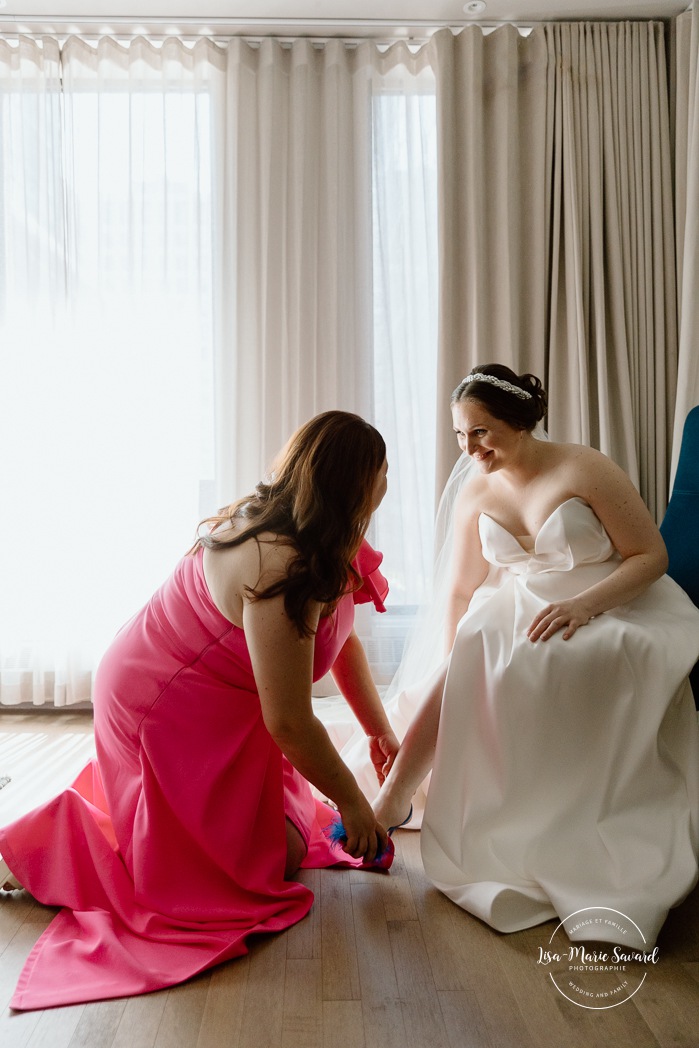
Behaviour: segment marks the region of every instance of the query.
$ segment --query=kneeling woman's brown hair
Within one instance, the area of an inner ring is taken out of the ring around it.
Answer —
[[[249,590],[256,600],[284,594],[285,610],[303,636],[312,633],[305,618],[309,601],[318,601],[331,610],[352,582],[360,582],[351,564],[367,529],[373,510],[374,485],[386,455],[385,441],[374,427],[355,414],[334,410],[317,415],[297,430],[275,461],[270,476],[258,484],[253,493],[225,507],[199,524],[210,527],[208,533],[200,534],[191,552],[202,546],[214,550],[238,545],[265,532],[275,533],[295,548],[298,555],[290,562],[286,576],[263,590]],[[217,531],[227,521],[235,525],[235,533]]]

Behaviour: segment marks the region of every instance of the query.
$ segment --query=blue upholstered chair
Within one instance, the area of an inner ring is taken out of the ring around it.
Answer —
[[[686,591],[694,603],[699,607],[699,405],[690,411],[685,422],[677,471],[668,507],[660,529],[668,550],[669,560],[668,574]],[[690,675],[696,705],[699,710],[699,662]]]

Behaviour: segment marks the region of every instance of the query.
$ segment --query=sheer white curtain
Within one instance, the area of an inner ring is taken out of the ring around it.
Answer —
[[[126,48],[107,38],[95,46],[71,38],[59,54],[56,42],[21,40],[18,48],[0,40],[3,169],[0,205],[4,232],[0,353],[2,504],[0,519],[0,701],[66,704],[89,700],[94,662],[115,630],[146,600],[190,542],[208,481],[213,480],[212,390],[212,183],[209,79],[217,74],[220,58],[206,42],[191,50],[172,40],[159,49],[140,39]]]
[[[428,66],[415,69],[415,64],[427,58],[425,54],[385,73],[380,89],[373,94],[373,165],[374,355],[375,422],[387,440],[391,496],[384,501],[376,521],[376,544],[385,551],[385,569],[392,583],[391,605],[416,605],[423,599],[431,574],[431,555],[433,538],[437,394],[438,282],[437,137],[434,74]],[[387,624],[377,621],[377,629]]]
[[[425,56],[400,45],[384,53],[370,42],[359,46],[233,42],[225,49],[203,40],[191,48],[178,41],[89,44],[72,37],[60,48],[53,40],[0,42],[3,169],[1,208],[5,262],[0,285],[3,504],[0,513],[0,703],[65,704],[89,700],[93,665],[114,631],[145,601],[189,544],[198,517],[250,489],[294,427],[316,412],[333,406],[359,412],[378,423],[388,440],[392,493],[373,537],[386,551],[394,604],[416,599],[429,567],[434,399],[436,242],[434,87]],[[375,665],[388,676],[400,653],[401,624],[375,632],[378,617],[369,615],[363,625]]]

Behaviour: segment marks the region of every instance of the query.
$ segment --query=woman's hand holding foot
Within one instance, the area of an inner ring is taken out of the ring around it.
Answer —
[[[371,807],[362,794],[355,801],[342,805],[339,810],[346,835],[346,840],[342,846],[344,851],[354,858],[361,858],[367,863],[372,863],[377,856],[386,850],[388,842],[388,836],[385,828],[376,817]]]

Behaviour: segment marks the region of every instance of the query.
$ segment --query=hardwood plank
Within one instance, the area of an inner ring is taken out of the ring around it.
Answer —
[[[358,1001],[326,1001],[322,1003],[323,1015],[323,1033],[322,1048],[370,1048],[369,1043],[365,1041],[362,1011],[362,1003]],[[380,1042],[372,1042],[371,1048],[375,1045],[379,1048]]]
[[[494,944],[502,972],[518,1005],[523,1020],[534,1043],[541,1044],[543,1039],[552,1044],[565,1044],[567,1048],[589,1048],[594,1043],[582,1029],[584,1010],[565,999],[552,983],[547,969],[537,964],[539,946],[546,947],[555,924],[548,922],[542,925],[519,932],[499,937]]]
[[[321,872],[321,938],[323,985],[323,1000],[348,1000],[359,999],[360,993],[356,943],[354,929],[351,893],[351,871],[330,868]]]
[[[655,1037],[661,1048],[696,1048],[699,1041],[699,985],[679,962],[663,960],[661,954],[659,964],[649,972],[645,981],[633,998],[633,1002]]]
[[[514,996],[532,1041],[538,1045],[550,1045],[555,1048],[562,1044],[569,1048],[604,1048],[611,1044],[620,1048],[628,1043],[639,1048],[655,1048],[655,1040],[629,1001],[625,1003],[630,1012],[620,1017],[619,1012],[623,1005],[616,1009],[598,1010],[580,1007],[565,998],[552,982],[547,969],[537,964],[538,948],[546,946],[555,925],[551,922],[516,933],[498,937],[497,945],[501,967]],[[610,974],[613,986],[618,984],[618,976]]]
[[[321,936],[320,932],[321,914],[320,898],[322,889],[320,870],[299,870],[294,879],[308,887],[314,893],[314,902],[307,916],[293,926],[285,933],[287,938],[287,957],[295,959],[321,959]]]
[[[405,1027],[384,905],[384,896],[370,883],[360,883],[352,882],[352,906],[356,940],[358,944],[358,963],[364,1032],[367,1048],[379,1045],[383,1048],[403,1048],[406,1043]]]
[[[392,921],[416,920],[418,916],[407,870],[404,849],[406,837],[420,837],[414,831],[400,830],[394,834],[394,842],[396,850],[394,861],[388,876],[382,876],[379,882],[387,920]]]
[[[284,993],[286,970],[286,942],[283,934],[262,936],[252,944],[249,956],[248,976],[242,1018],[240,1040],[241,1048],[277,1048],[281,1045]]]
[[[27,1043],[27,1048],[68,1048],[86,1007],[81,1004],[65,1007],[49,1009],[42,1012],[39,1021]]]
[[[25,891],[0,892],[0,957],[9,943],[14,939],[20,927],[31,919],[34,924],[37,915],[32,913],[36,907],[35,900]],[[53,911],[46,918],[45,927],[53,915]]]
[[[389,933],[405,1028],[405,1044],[417,1048],[449,1048],[449,1042],[419,921],[389,922]]]
[[[439,991],[469,991],[471,986],[470,970],[473,966],[471,954],[462,945],[468,941],[469,930],[473,919],[461,911],[442,893],[438,891],[428,879],[422,865],[419,834],[405,832],[402,846],[409,882],[431,967],[436,987]],[[458,924],[455,936],[455,920]]]
[[[249,959],[247,955],[212,969],[208,993],[199,1036],[196,1048],[238,1048],[241,1044],[241,1035],[243,1011],[247,989],[249,965]]]
[[[658,1043],[631,1000],[620,1005],[606,1010],[590,1010],[578,1007],[579,1016],[574,1017],[586,1048],[608,1048],[612,1045],[617,1048],[658,1048]],[[573,1004],[562,999],[562,1008],[576,1009]],[[550,1048],[558,1048],[558,1044],[549,1041]]]
[[[282,1029],[282,1048],[322,1048],[323,1036],[322,968],[322,961],[312,959],[287,959]]]
[[[699,982],[699,962],[683,962],[681,966],[684,971],[688,974],[697,982]]]
[[[21,972],[32,949],[45,927],[28,920],[20,925],[12,939],[6,946],[0,957],[0,962],[2,973],[2,980],[0,984],[0,1009],[7,1010]],[[33,912],[33,906],[29,912]]]
[[[69,1043],[69,1048],[112,1048],[118,1027],[126,1007],[126,1001],[122,999],[94,1003],[85,1006],[73,1036]]]
[[[492,1044],[476,996],[470,991],[438,991],[438,998],[451,1048],[491,1048]]]
[[[12,1012],[6,1008],[0,1016],[0,1043],[3,1048],[25,1048],[32,1036],[42,1016],[43,1012]]]
[[[154,1048],[190,1048],[197,1043],[209,989],[210,973],[206,971],[183,984],[168,990],[163,1011],[156,1038],[154,1042]]]
[[[425,874],[420,853],[420,841],[406,833],[404,846],[409,876],[433,976],[439,994],[446,993],[445,1006],[449,1005],[448,1023],[449,1037],[456,1036],[459,1028],[473,1023],[487,1037],[483,1044],[501,1048],[542,1048],[531,1037],[515,996],[507,981],[498,956],[498,933],[456,905],[434,887]]]
[[[495,1048],[542,1048],[540,1043],[531,1037],[518,1001],[508,981],[502,962],[501,948],[504,937],[482,922],[451,903],[452,932],[445,930],[444,934],[449,937],[457,971],[464,989],[471,991],[477,1000],[490,1040]]]
[[[388,998],[397,999],[399,994],[392,949],[382,896],[369,883],[352,884],[352,917],[356,939],[360,946],[358,953],[358,967],[361,996],[363,1000],[384,1000]]]
[[[111,1048],[152,1048],[155,1043],[170,990],[162,990],[155,992],[130,998],[126,1002]]]

